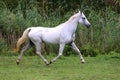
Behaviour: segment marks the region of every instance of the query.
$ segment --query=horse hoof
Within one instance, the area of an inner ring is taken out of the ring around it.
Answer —
[[[82,64],[84,64],[86,63],[82,61]]]
[[[48,66],[53,62],[51,61],[48,63],[45,62],[46,65]]]
[[[47,63],[46,66],[49,66],[49,63]]]
[[[19,65],[19,60],[18,61],[17,59],[16,64]]]
[[[47,62],[44,63],[48,66],[50,64]]]

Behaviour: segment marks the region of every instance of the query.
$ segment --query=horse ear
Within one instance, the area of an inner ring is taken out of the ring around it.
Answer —
[[[82,14],[82,11],[79,11],[80,14]]]
[[[81,13],[81,11],[79,10],[80,15]]]

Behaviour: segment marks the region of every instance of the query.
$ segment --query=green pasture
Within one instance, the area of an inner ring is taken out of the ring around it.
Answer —
[[[79,56],[70,56],[66,57],[64,56],[60,59],[54,63],[49,66],[46,66],[38,56],[24,56],[20,65],[16,65],[15,60],[16,62],[17,56],[0,56],[0,80],[120,80],[120,54],[110,54],[108,55],[99,55],[96,57],[84,57],[86,61],[86,64],[82,64],[80,61]],[[47,56],[45,57],[49,59],[47,60],[49,60],[54,57],[52,56]]]

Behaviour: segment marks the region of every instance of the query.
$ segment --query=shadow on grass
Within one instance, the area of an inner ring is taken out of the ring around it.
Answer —
[[[113,56],[110,58],[116,59],[120,59],[120,56]]]

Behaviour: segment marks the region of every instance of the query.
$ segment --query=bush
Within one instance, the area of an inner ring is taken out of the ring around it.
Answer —
[[[0,39],[0,56],[3,55],[7,55],[8,48],[6,42],[4,40]]]
[[[89,56],[94,57],[100,54],[100,51],[98,49],[91,47],[93,46],[87,45],[85,46],[81,49],[81,51],[84,56]]]
[[[75,11],[74,9],[70,9],[67,7],[72,6],[71,3],[65,4],[67,0],[66,0],[60,4],[58,3],[48,3],[48,6],[46,1],[42,7],[40,6],[42,5],[38,6],[37,0],[32,0],[28,1],[28,3],[22,0],[20,0],[16,6],[15,4],[16,7],[10,9],[10,4],[8,9],[7,3],[4,3],[4,1],[0,1],[0,39],[2,39],[1,44],[2,42],[2,46],[0,47],[1,51],[6,51],[7,54],[7,50],[4,50],[5,48],[8,49],[15,47],[16,42],[23,32],[27,27],[36,26],[44,26],[53,27],[58,25],[68,20],[68,18],[76,12],[78,8],[86,8],[85,5],[91,1],[84,0],[86,1],[81,1],[81,6],[75,6]],[[92,6],[84,10],[84,13],[87,17],[91,24],[91,27],[88,29],[82,25],[78,25],[78,27],[76,33],[76,40],[75,42],[78,47],[82,52],[84,56],[95,56],[101,53],[108,53],[112,51],[116,51],[116,52],[120,53],[120,48],[119,50],[120,44],[119,45],[120,39],[119,37],[120,33],[120,23],[119,14],[118,14],[104,4],[104,1],[102,0],[99,5],[97,5],[99,1],[94,1],[89,4],[89,6]],[[50,45],[51,46],[47,45],[47,46],[43,52],[47,54],[51,53],[55,52],[54,53],[58,54],[58,47]],[[70,55],[76,53],[69,47],[67,45],[64,51],[64,55]],[[31,50],[27,52],[30,52],[30,55],[33,55],[32,50],[31,48]],[[90,5],[95,4],[95,2],[97,7]],[[53,4],[53,6],[50,6],[50,4]],[[76,2],[72,3],[75,4],[76,4]],[[100,7],[102,5],[104,5],[104,6]],[[1,53],[2,54],[5,52]]]

